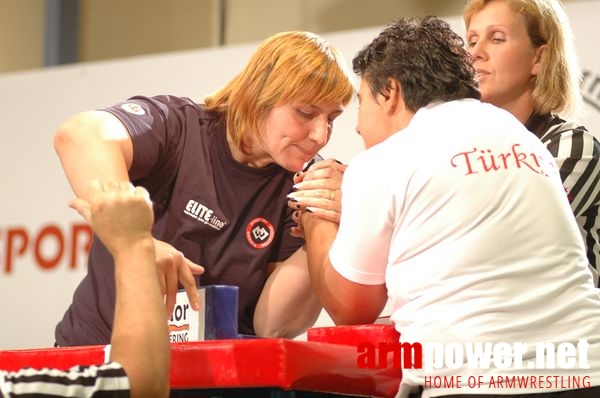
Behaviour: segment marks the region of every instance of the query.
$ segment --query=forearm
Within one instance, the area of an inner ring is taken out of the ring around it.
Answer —
[[[351,324],[362,324],[374,322],[381,312],[387,300],[387,293],[385,285],[364,285],[350,281],[338,273],[332,265],[329,258],[329,252],[334,241],[339,227],[337,223],[323,220],[311,214],[303,216],[303,223],[307,247],[309,272],[313,288],[324,307],[336,325]]]
[[[170,351],[166,315],[162,296],[160,291],[154,257],[154,243],[149,235],[148,238],[133,245],[124,252],[115,255],[116,301],[114,325],[111,343],[111,359],[123,365],[129,377],[132,389],[132,397],[167,396],[169,383],[168,374],[170,359]]]
[[[314,220],[317,222],[304,223],[306,244],[308,255],[308,265],[309,273],[313,288],[316,294],[323,306],[336,324],[344,323],[339,316],[339,300],[334,293],[332,288],[335,281],[330,271],[333,270],[328,255],[336,235],[338,227],[336,223],[326,221]]]
[[[312,288],[308,272],[305,247],[302,247],[288,259],[275,267],[266,282],[256,307],[254,317],[254,328],[257,335],[264,337],[276,337],[293,338],[304,332],[316,322],[322,307]]]

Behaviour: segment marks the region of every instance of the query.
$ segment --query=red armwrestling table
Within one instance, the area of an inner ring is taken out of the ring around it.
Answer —
[[[338,396],[352,395],[357,396],[394,397],[401,379],[400,370],[392,368],[382,369],[360,369],[357,364],[357,343],[365,341],[380,342],[386,339],[398,339],[391,326],[375,325],[317,328],[309,330],[308,341],[301,341],[282,339],[256,339],[214,340],[172,344],[172,357],[170,375],[172,397],[265,397]],[[14,370],[24,367],[53,367],[65,369],[78,364],[84,365],[104,363],[105,357],[105,346],[77,347],[0,351],[0,369]]]

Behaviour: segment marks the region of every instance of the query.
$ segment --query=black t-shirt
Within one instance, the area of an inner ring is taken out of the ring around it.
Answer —
[[[263,168],[253,168],[236,162],[229,151],[223,120],[189,99],[171,96],[134,97],[127,101],[105,109],[118,117],[128,129],[133,141],[133,162],[129,176],[135,185],[142,185],[149,191],[155,207],[154,237],[172,245],[192,261],[205,267],[205,273],[198,278],[201,285],[224,284],[239,286],[239,333],[253,334],[253,315],[255,306],[266,279],[266,266],[268,262],[285,260],[304,243],[302,239],[291,237],[288,231],[294,224],[291,218],[292,210],[287,207],[286,195],[291,192],[293,174],[274,163]],[[88,273],[75,292],[73,300],[63,319],[57,326],[56,339],[60,346],[104,344],[109,343],[114,311],[114,266],[111,256],[98,240],[94,240],[89,256]]]

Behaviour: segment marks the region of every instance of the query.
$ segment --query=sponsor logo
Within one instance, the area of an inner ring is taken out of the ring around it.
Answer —
[[[139,105],[135,103],[128,102],[121,105],[120,107],[127,112],[136,115],[144,115],[145,113],[144,109]]]
[[[17,275],[25,269],[31,266],[43,272],[60,270],[64,269],[77,270],[85,268],[87,257],[93,240],[93,231],[87,223],[72,223],[68,225],[63,225],[56,223],[49,223],[35,228],[20,226],[0,226],[0,277]]]
[[[200,222],[213,228],[220,231],[226,224],[226,222],[221,220],[215,215],[213,210],[206,206],[194,200],[190,199],[187,203],[185,208],[183,212],[187,215],[192,217]]]
[[[271,244],[274,238],[275,234],[275,230],[273,226],[269,221],[262,217],[258,217],[250,221],[246,227],[246,238],[249,244],[253,247],[257,249],[265,248]]]
[[[184,324],[186,325],[179,325],[181,326],[174,325],[170,325],[168,326],[169,332],[176,332],[189,331],[190,327],[189,324]]]
[[[169,329],[170,342],[185,342],[190,341],[189,333],[190,331],[190,322],[187,315],[192,313],[189,304],[177,304],[174,309],[173,314],[169,321],[168,329]]]

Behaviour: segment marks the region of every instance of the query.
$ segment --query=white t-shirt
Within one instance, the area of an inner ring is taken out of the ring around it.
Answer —
[[[468,377],[482,376],[485,382],[493,376],[590,376],[591,385],[600,385],[600,299],[587,264],[583,242],[561,183],[554,160],[542,143],[508,112],[475,100],[462,100],[428,106],[418,111],[407,128],[353,158],[344,175],[341,224],[329,256],[333,267],[348,280],[363,284],[386,284],[391,305],[391,319],[400,333],[402,342],[441,343],[491,342],[529,343],[523,358],[524,369],[508,368],[470,369],[466,363],[455,369],[445,367],[429,372],[424,369],[404,369],[401,392],[408,386],[423,385],[427,376],[461,376],[462,389],[426,388],[423,397],[453,394],[516,394],[516,389],[468,388]],[[535,359],[535,342],[576,343],[587,338],[590,369],[528,369],[527,364]],[[549,392],[561,389],[561,384],[543,388],[529,387],[526,392]]]

